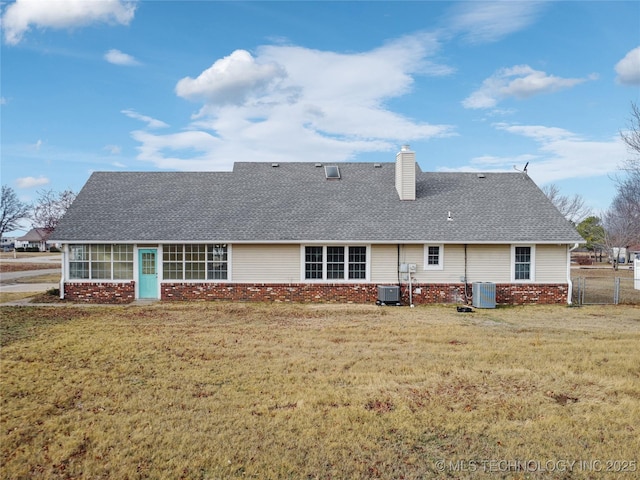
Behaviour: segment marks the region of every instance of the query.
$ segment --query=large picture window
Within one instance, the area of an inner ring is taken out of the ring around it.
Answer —
[[[185,245],[175,244],[163,245],[163,280],[228,280],[228,246],[224,244],[212,244],[208,245],[198,244],[189,244]]]
[[[304,249],[304,276],[305,280],[356,280],[360,279],[365,280],[367,277],[367,246],[306,246]]]
[[[133,245],[94,244],[96,245],[69,245],[69,279],[113,280],[129,280],[133,279]]]

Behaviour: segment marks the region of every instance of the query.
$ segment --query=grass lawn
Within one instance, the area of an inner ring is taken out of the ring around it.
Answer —
[[[344,478],[637,478],[640,465],[640,306],[531,306],[456,312],[455,306],[401,307],[200,303],[173,303],[144,306],[94,307],[0,307],[2,338],[0,460],[2,478],[212,478]]]

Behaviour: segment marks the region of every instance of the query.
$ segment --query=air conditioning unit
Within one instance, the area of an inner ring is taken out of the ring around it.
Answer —
[[[475,308],[496,308],[496,284],[491,282],[474,282],[472,285],[472,303]]]
[[[377,305],[393,305],[400,306],[400,287],[396,286],[386,286],[378,285],[378,292]]]

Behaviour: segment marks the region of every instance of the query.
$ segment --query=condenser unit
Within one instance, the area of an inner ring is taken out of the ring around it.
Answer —
[[[472,303],[475,308],[496,308],[496,284],[491,282],[476,282],[472,284]]]
[[[386,286],[378,285],[378,292],[377,305],[400,305],[400,288],[397,286]]]

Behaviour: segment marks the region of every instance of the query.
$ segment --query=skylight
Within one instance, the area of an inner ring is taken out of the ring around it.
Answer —
[[[325,166],[325,170],[326,178],[329,179],[340,179],[340,175],[339,168],[338,166]]]

